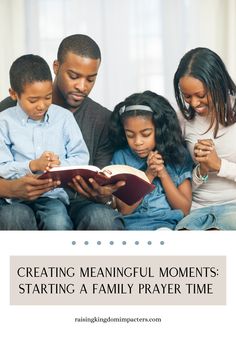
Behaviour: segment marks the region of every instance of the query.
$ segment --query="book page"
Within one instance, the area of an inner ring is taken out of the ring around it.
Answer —
[[[130,166],[126,165],[109,165],[102,169],[102,172],[108,176],[108,177],[119,174],[123,173],[132,174],[144,180],[149,183],[150,183],[149,179],[148,178],[144,172]]]
[[[92,165],[84,165],[70,166],[66,165],[68,166],[61,166],[55,167],[50,169],[49,172],[58,171],[74,170],[78,169],[87,170],[95,171],[96,172],[101,170],[97,167]]]

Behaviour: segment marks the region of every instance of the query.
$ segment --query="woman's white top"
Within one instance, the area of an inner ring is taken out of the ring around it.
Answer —
[[[212,139],[215,145],[216,152],[221,160],[221,167],[219,172],[208,172],[209,177],[206,183],[197,177],[196,168],[194,169],[192,185],[193,189],[193,195],[192,210],[202,207],[230,203],[236,203],[236,123],[229,127],[224,127],[220,125],[216,138],[213,137],[213,128],[209,131],[207,131],[210,125],[210,120],[209,118],[196,115],[192,121],[185,121],[183,126],[185,140],[188,148],[193,158],[193,152],[194,146],[198,139]]]

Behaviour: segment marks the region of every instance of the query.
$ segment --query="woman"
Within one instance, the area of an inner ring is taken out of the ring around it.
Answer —
[[[184,135],[187,145],[196,165],[193,171],[193,199],[191,213],[177,224],[177,229],[202,230],[216,229],[221,230],[236,230],[236,224],[236,110],[236,87],[220,57],[212,51],[206,48],[196,48],[186,53],[180,62],[174,77],[174,86],[177,103],[185,119]]]

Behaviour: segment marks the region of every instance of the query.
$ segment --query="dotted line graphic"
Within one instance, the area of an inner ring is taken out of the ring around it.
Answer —
[[[86,240],[82,243],[86,246],[88,246],[92,243]],[[115,245],[115,242],[112,240],[107,243],[111,246]],[[136,246],[140,245],[140,242],[137,240],[132,243]],[[102,242],[99,240],[97,240],[96,243],[99,247],[100,246],[102,245]],[[121,244],[124,246],[128,245],[127,244],[127,242],[125,241],[121,241]],[[148,243],[146,244],[150,246],[152,245],[152,241],[148,240],[150,241],[145,242]],[[72,245],[75,246],[77,244],[76,241],[72,241]],[[162,245],[162,247],[165,243],[164,241],[160,241],[160,245]],[[103,244],[106,244],[106,242],[103,242]]]

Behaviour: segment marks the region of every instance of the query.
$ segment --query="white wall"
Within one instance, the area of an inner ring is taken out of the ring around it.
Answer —
[[[217,52],[223,59],[232,77],[236,82],[236,62],[235,58],[236,48],[236,0],[0,0],[0,30],[2,53],[0,60],[0,100],[7,95],[8,85],[8,72],[12,61],[19,56],[26,53],[33,53],[41,55],[49,62],[50,66],[55,58],[58,45],[63,37],[75,33],[86,33],[95,39],[102,49],[102,64],[97,81],[92,93],[92,97],[112,109],[114,105],[131,93],[150,89],[164,95],[173,102],[173,76],[180,59],[186,51],[197,46],[205,46]]]
[[[7,94],[9,86],[8,73],[11,63],[15,58],[25,53],[26,46],[25,37],[25,27],[24,4],[24,0],[0,0],[0,41],[1,45],[0,68],[0,99],[4,98]]]

